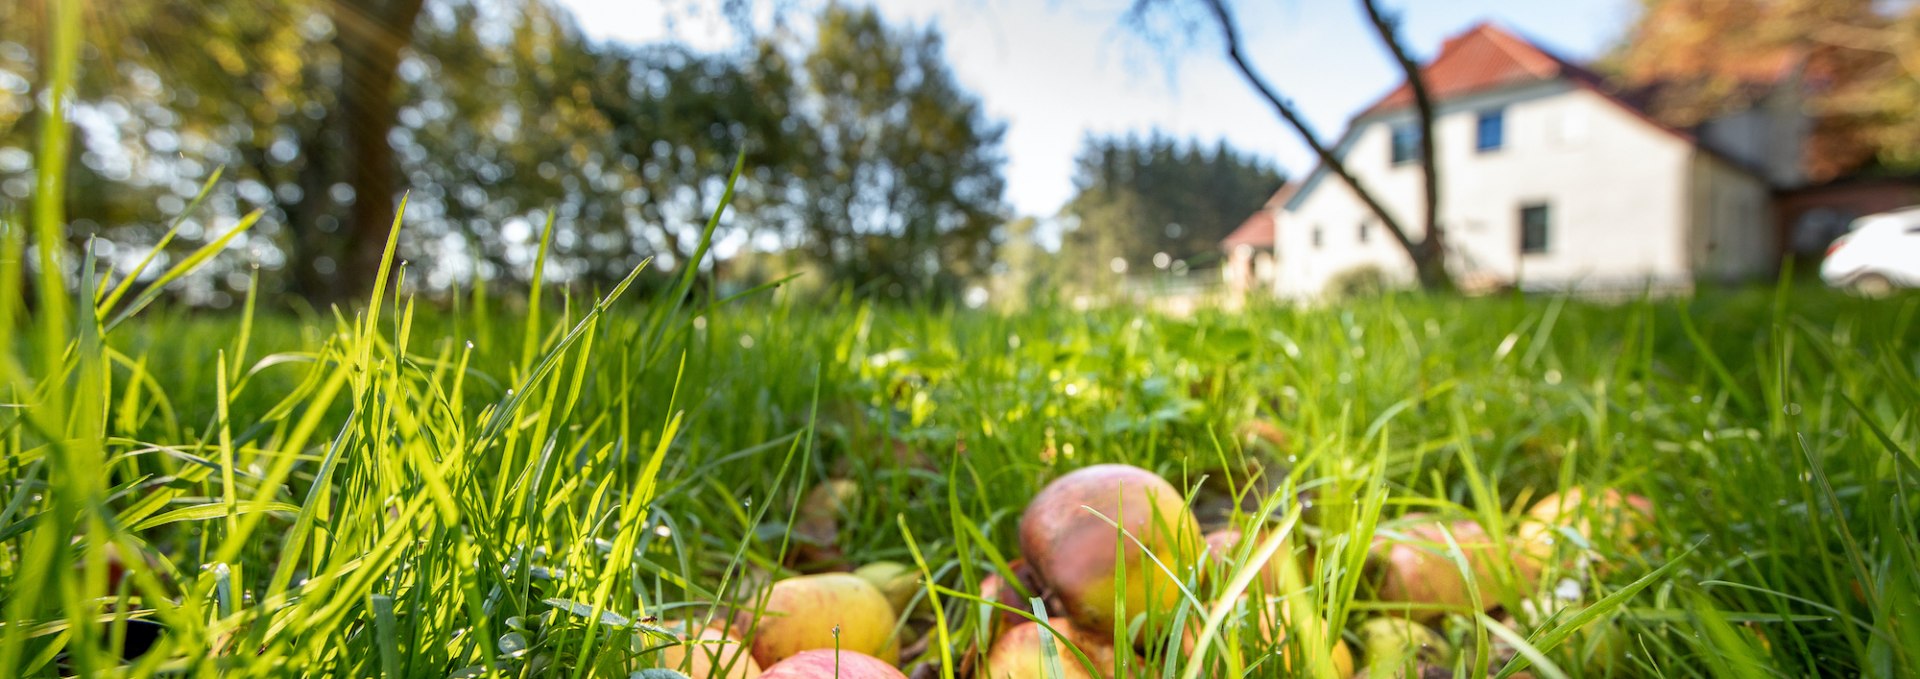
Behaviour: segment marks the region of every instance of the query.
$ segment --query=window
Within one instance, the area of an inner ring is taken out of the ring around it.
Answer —
[[[1319,250],[1323,245],[1323,229],[1317,225],[1312,229],[1311,236],[1312,247]]]
[[[1548,250],[1550,215],[1548,206],[1544,204],[1533,204],[1523,206],[1520,211],[1521,232],[1520,237],[1520,253],[1525,254],[1533,254],[1544,253]]]
[[[1391,128],[1391,162],[1396,165],[1416,161],[1419,155],[1419,129],[1416,122],[1394,124]]]
[[[1492,109],[1478,113],[1476,128],[1476,151],[1481,152],[1486,152],[1498,150],[1504,146],[1504,109]]]
[[[1372,224],[1371,220],[1364,220],[1359,224],[1358,238],[1359,242],[1363,244],[1368,243],[1370,239],[1370,235]]]

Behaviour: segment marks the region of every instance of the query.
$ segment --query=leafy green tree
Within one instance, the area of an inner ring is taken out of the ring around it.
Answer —
[[[892,296],[949,295],[959,291],[965,279],[983,277],[993,260],[994,230],[1005,221],[1001,142],[1005,125],[989,120],[979,99],[961,88],[944,60],[941,36],[934,30],[895,29],[886,25],[872,8],[852,9],[834,5],[820,15],[817,42],[803,63],[812,131],[804,137],[810,162],[799,173],[808,200],[798,205],[797,219],[808,253],[840,279],[870,293]]]

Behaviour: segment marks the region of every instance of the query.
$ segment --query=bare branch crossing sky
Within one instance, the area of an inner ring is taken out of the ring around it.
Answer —
[[[1019,214],[1051,217],[1072,194],[1073,157],[1085,135],[1161,130],[1181,138],[1225,139],[1237,147],[1276,158],[1291,177],[1307,171],[1310,154],[1238,77],[1225,58],[1208,25],[1194,44],[1164,48],[1147,43],[1122,23],[1131,0],[882,0],[873,3],[892,22],[938,26],[945,35],[948,59],[964,85],[982,96],[991,114],[1007,122],[1008,198]],[[1400,76],[1355,3],[1342,0],[1281,0],[1236,4],[1244,37],[1259,69],[1300,106],[1323,136],[1337,136],[1350,115],[1397,84]],[[1398,0],[1407,21],[1402,31],[1420,59],[1433,55],[1443,39],[1481,20],[1493,20],[1579,61],[1600,55],[1623,33],[1638,3],[1628,0]],[[562,0],[594,38],[639,42],[676,38],[697,47],[718,48],[733,42],[713,0]],[[810,30],[805,3],[786,17],[796,30]]]

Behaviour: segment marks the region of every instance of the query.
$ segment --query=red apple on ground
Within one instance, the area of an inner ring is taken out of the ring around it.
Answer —
[[[980,598],[998,603],[1023,612],[1031,612],[1031,602],[1020,593],[1019,589],[1010,584],[998,573],[992,573],[982,579],[979,591]],[[1002,632],[1029,620],[1026,616],[999,608],[991,608],[988,614],[992,618],[991,632],[996,639]],[[1023,560],[1016,559],[1008,565],[1021,579],[1020,583],[1031,593],[1038,594],[1035,580],[1030,569]]]
[[[825,649],[800,652],[768,668],[760,675],[760,679],[906,679],[905,675],[889,663],[865,654],[851,651]]]
[[[1407,613],[1416,620],[1436,619],[1444,612],[1434,606],[1468,609],[1473,597],[1465,575],[1449,555],[1445,533],[1450,533],[1465,557],[1479,586],[1481,610],[1488,610],[1499,604],[1502,597],[1495,562],[1500,555],[1495,554],[1492,540],[1477,522],[1466,520],[1448,522],[1444,534],[1440,524],[1425,515],[1411,514],[1405,518],[1413,521],[1399,530],[1407,539],[1391,539],[1384,535],[1375,536],[1370,559],[1381,572],[1377,590],[1378,600],[1419,605]]]
[[[1200,546],[1200,529],[1179,491],[1152,472],[1132,466],[1109,464],[1088,467],[1066,474],[1045,487],[1026,508],[1020,527],[1022,551],[1044,581],[1057,593],[1074,625],[1090,630],[1114,628],[1116,598],[1123,600],[1129,617],[1150,610],[1172,611],[1181,594],[1170,577],[1144,555],[1143,544],[1176,575],[1183,575]],[[1125,529],[1132,539],[1121,536],[1109,519]],[[1118,568],[1124,562],[1125,580],[1119,579]]]
[[[992,645],[986,668],[980,676],[984,679],[1047,679],[1041,635],[1044,630],[1037,622],[1028,621],[1010,628]],[[1055,619],[1050,622],[1057,632],[1051,640],[1060,655],[1063,679],[1105,679],[1113,676],[1115,665],[1115,652],[1109,640],[1094,632],[1075,628],[1069,620]],[[1090,674],[1077,656],[1067,646],[1076,647],[1091,660],[1098,674]]]

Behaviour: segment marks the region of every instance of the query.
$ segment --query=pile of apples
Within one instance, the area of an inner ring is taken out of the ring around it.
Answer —
[[[1110,678],[1123,666],[1159,676],[1138,653],[1177,636],[1168,625],[1181,624],[1179,657],[1198,663],[1211,649],[1199,649],[1202,621],[1216,608],[1229,612],[1215,637],[1228,633],[1279,653],[1277,662],[1297,672],[1306,666],[1289,656],[1303,649],[1339,676],[1443,676],[1450,644],[1429,625],[1449,612],[1480,613],[1533,594],[1543,574],[1579,571],[1596,552],[1585,548],[1596,536],[1628,541],[1650,523],[1653,509],[1648,500],[1609,489],[1590,498],[1578,489],[1547,496],[1532,505],[1508,540],[1495,541],[1473,520],[1442,522],[1414,513],[1403,517],[1371,540],[1365,595],[1385,614],[1354,624],[1350,634],[1330,627],[1310,596],[1298,596],[1302,582],[1312,586],[1314,550],[1302,549],[1307,568],[1295,556],[1294,536],[1261,567],[1248,594],[1190,609],[1182,624],[1169,621],[1189,595],[1203,598],[1226,588],[1226,576],[1238,572],[1245,534],[1265,541],[1264,526],[1224,526],[1205,534],[1183,493],[1150,470],[1108,463],[1074,470],[1050,482],[1025,508],[1019,527],[1022,558],[1010,563],[1016,584],[995,573],[982,580],[977,598],[1005,606],[991,610],[990,636],[956,657],[958,676],[997,679],[1048,678],[1047,655],[1056,656],[1064,679]],[[894,562],[875,562],[846,573],[800,575],[772,582],[756,600],[757,616],[739,616],[728,625],[688,631],[685,645],[662,650],[661,666],[688,671],[693,679],[814,679],[901,679],[899,622],[925,590],[919,570]],[[816,520],[849,496],[844,486],[813,493],[800,521]],[[1038,596],[1047,614],[1045,626],[1039,622],[1024,592]],[[1450,555],[1455,545],[1474,574],[1471,583]],[[1360,643],[1366,665],[1358,669],[1348,637]],[[1171,649],[1162,648],[1150,657],[1174,657]]]

